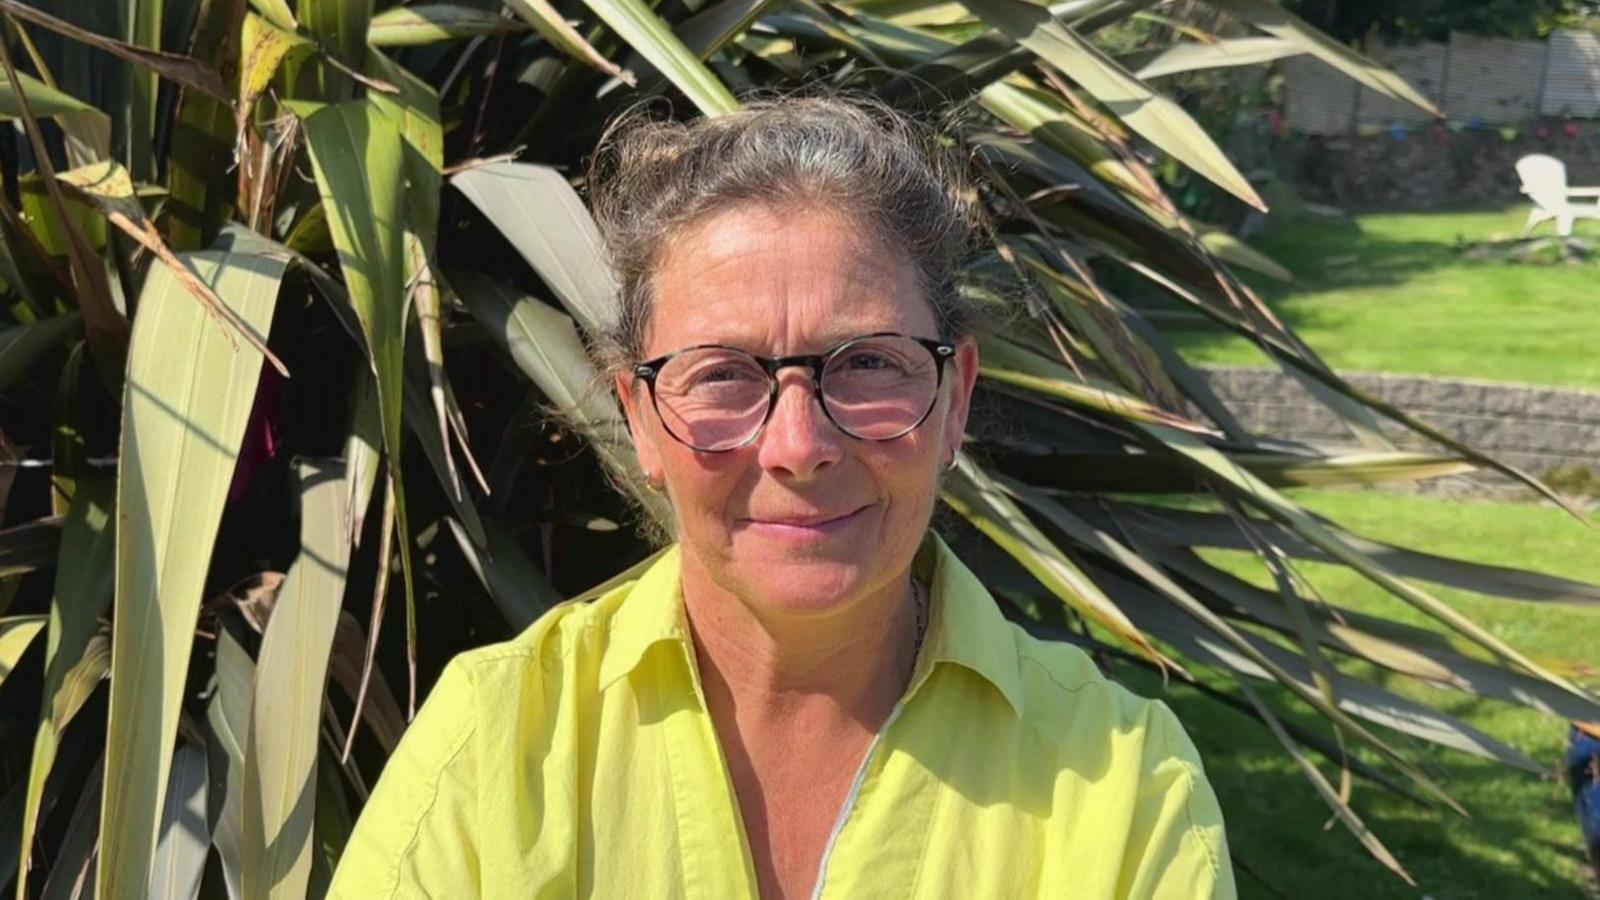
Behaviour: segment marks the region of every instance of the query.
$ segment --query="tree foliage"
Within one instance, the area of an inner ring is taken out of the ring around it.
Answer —
[[[1556,27],[1584,27],[1600,12],[1593,0],[1394,0],[1290,0],[1286,4],[1318,28],[1340,40],[1355,41],[1374,35],[1389,39],[1443,41],[1454,30],[1480,35],[1519,38],[1540,38]]]
[[[516,633],[545,609],[649,557],[639,524],[663,513],[639,481],[618,409],[584,353],[584,336],[614,315],[614,289],[576,176],[611,115],[647,96],[679,116],[727,113],[746,91],[811,85],[868,91],[921,116],[956,106],[994,230],[968,285],[1018,284],[1027,309],[984,344],[979,401],[996,427],[974,433],[944,495],[948,534],[1012,615],[1044,635],[1085,645],[1113,669],[1152,667],[1181,678],[1202,667],[1240,683],[1214,696],[1255,713],[1374,856],[1409,878],[1317,766],[1334,765],[1383,789],[1459,809],[1400,739],[1416,739],[1537,771],[1517,749],[1372,680],[1368,667],[1561,716],[1600,718],[1600,709],[1559,662],[1527,655],[1433,596],[1427,584],[1467,586],[1514,602],[1600,603],[1600,587],[1375,544],[1303,510],[1281,491],[1298,484],[1363,486],[1489,468],[1561,502],[1542,485],[1345,384],[1252,293],[1233,267],[1278,268],[1229,235],[1180,214],[1146,163],[1173,159],[1252,206],[1256,190],[1192,119],[1101,48],[1099,36],[1149,5],[1135,0],[1070,0],[1049,9],[1018,0],[697,0],[517,0],[403,5],[319,0],[1,0],[4,115],[20,124],[0,139],[0,722],[0,880],[25,896],[270,896],[319,894],[365,796],[435,673],[457,651]],[[1247,431],[1139,309],[1160,298],[1253,341],[1350,426],[1349,447],[1311,447]],[[1265,0],[1207,0],[1282,52],[1311,53],[1386,96],[1427,105],[1407,83]],[[1434,621],[1431,629],[1357,613],[1313,592],[1296,568],[1304,559],[1345,565]],[[1206,562],[1207,547],[1255,550],[1276,589],[1266,591]],[[1244,681],[1275,682],[1321,717],[1317,730],[1282,721]],[[1181,38],[1164,71],[1224,64],[1210,42]],[[1433,452],[1398,451],[1395,428],[1429,437]]]

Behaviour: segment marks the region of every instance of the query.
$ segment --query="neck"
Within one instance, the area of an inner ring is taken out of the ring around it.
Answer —
[[[908,570],[871,594],[823,615],[793,615],[772,611],[723,589],[690,565],[683,567],[683,595],[702,678],[714,716],[732,714],[740,723],[780,725],[786,722],[816,726],[820,717],[876,732],[907,684],[912,670],[917,616]]]

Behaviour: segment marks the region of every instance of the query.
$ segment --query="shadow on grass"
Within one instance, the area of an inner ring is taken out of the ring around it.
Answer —
[[[1309,222],[1273,241],[1263,243],[1262,250],[1295,273],[1296,281],[1288,284],[1246,273],[1245,277],[1269,302],[1283,300],[1301,292],[1399,285],[1405,283],[1420,273],[1462,262],[1461,247],[1449,242],[1422,240],[1397,240],[1373,234],[1352,223]]]
[[[1341,823],[1324,830],[1332,814],[1285,751],[1259,723],[1175,682],[1164,692],[1157,678],[1122,668],[1114,674],[1137,692],[1163,699],[1173,708],[1197,745],[1223,810],[1233,855],[1254,874],[1235,869],[1241,897],[1360,898],[1594,898],[1568,792],[1553,776],[1566,724],[1529,712],[1536,736],[1515,742],[1539,761],[1552,763],[1548,780],[1484,760],[1385,733],[1400,750],[1424,768],[1471,813],[1471,818],[1415,804],[1358,779],[1351,805],[1419,883],[1413,889],[1373,859]],[[1487,717],[1506,718],[1506,707],[1466,697],[1445,709],[1477,723]],[[1261,692],[1280,713],[1294,708],[1284,692],[1264,687]],[[1337,783],[1338,769],[1320,760],[1324,774]],[[1315,718],[1287,715],[1314,729]]]
[[[1421,273],[1462,262],[1461,251],[1454,243],[1423,240],[1395,240],[1365,232],[1356,222],[1310,220],[1274,238],[1257,242],[1257,248],[1295,274],[1295,282],[1285,283],[1236,266],[1236,270],[1291,327],[1308,323],[1306,312],[1297,308],[1297,296],[1335,290],[1403,285]],[[1184,337],[1232,334],[1182,302],[1166,296],[1155,287],[1128,273],[1100,272],[1102,278],[1161,329]]]

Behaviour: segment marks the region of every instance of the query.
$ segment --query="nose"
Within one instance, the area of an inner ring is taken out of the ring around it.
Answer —
[[[806,479],[842,458],[844,436],[825,415],[818,402],[810,380],[805,372],[791,369],[778,374],[778,390],[773,409],[758,442],[758,461],[764,469],[783,473],[795,479]]]

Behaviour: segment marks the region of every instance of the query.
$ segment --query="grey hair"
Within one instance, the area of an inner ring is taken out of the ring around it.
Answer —
[[[972,254],[980,226],[976,190],[962,163],[938,134],[874,99],[834,93],[821,96],[782,97],[749,101],[735,113],[686,123],[654,119],[636,107],[608,126],[591,161],[588,180],[592,208],[619,281],[620,314],[593,342],[593,351],[603,371],[620,371],[641,359],[653,305],[652,277],[671,241],[711,215],[744,204],[821,209],[845,215],[889,247],[903,251],[914,268],[943,337],[970,335],[978,319],[977,301],[958,288],[958,276]]]

